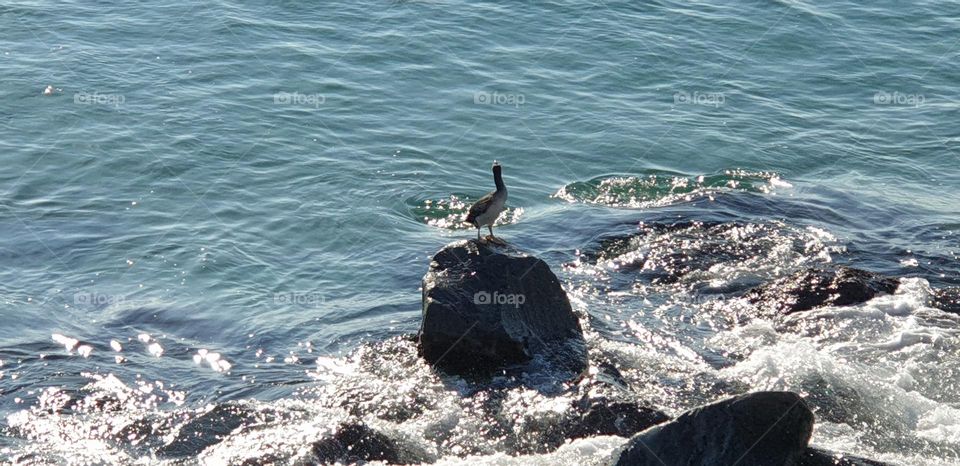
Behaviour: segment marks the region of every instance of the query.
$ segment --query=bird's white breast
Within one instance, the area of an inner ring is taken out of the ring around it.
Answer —
[[[492,225],[503,211],[505,210],[506,192],[501,195],[495,194],[491,203],[488,209],[477,217],[477,223],[479,226]]]

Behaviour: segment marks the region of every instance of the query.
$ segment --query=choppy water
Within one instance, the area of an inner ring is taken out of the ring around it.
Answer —
[[[540,255],[559,273],[588,329],[591,351],[617,361],[640,395],[671,413],[730,394],[769,387],[801,391],[818,411],[814,445],[904,464],[960,464],[960,346],[958,318],[925,306],[930,286],[956,285],[960,199],[956,94],[960,6],[946,2],[552,2],[534,5],[446,1],[208,3],[167,1],[141,5],[39,1],[0,6],[0,261],[0,459],[44,462],[265,461],[309,457],[310,444],[350,414],[403,437],[439,463],[581,464],[601,460],[624,439],[595,436],[547,452],[489,430],[483,398],[458,382],[439,378],[417,361],[403,336],[417,331],[420,281],[430,255],[448,241],[473,235],[455,222],[472,200],[493,187],[488,170],[493,158],[503,162],[511,209],[499,231],[505,239]],[[841,262],[909,279],[899,293],[850,308],[820,310],[777,323],[754,318],[729,292],[809,265]],[[496,420],[502,427],[548,419],[562,399],[519,388],[508,393]],[[194,444],[183,440],[210,408],[225,420],[223,437]]]

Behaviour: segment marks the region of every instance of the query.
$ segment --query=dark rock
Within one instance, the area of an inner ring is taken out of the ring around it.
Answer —
[[[423,280],[423,307],[422,322],[418,338],[421,355],[430,363],[448,372],[457,373],[491,373],[510,365],[527,362],[538,355],[556,367],[579,373],[586,367],[586,350],[579,322],[559,281],[544,261],[511,248],[470,240],[449,244],[435,255]]]
[[[603,435],[614,435],[627,438],[658,424],[669,421],[669,416],[651,407],[624,398],[596,397],[585,396],[575,401],[561,416],[524,416],[521,422],[514,423],[507,431],[498,434],[511,440],[510,449],[519,454],[539,454],[551,452],[571,440]]]
[[[601,357],[601,362],[592,361],[591,367],[577,383],[572,394],[573,400],[562,413],[541,413],[523,416],[521,420],[512,417],[506,431],[496,435],[515,440],[513,450],[520,454],[533,454],[550,452],[571,440],[601,435],[613,435],[629,437],[650,427],[670,420],[669,416],[637,398],[615,366]],[[502,410],[497,408],[491,411],[498,412]]]
[[[657,409],[634,402],[617,400],[604,397],[585,397],[576,402],[574,406],[577,415],[569,419],[564,428],[564,436],[568,439],[576,439],[599,435],[615,435],[623,437],[629,437],[656,425],[669,421],[670,417]]]
[[[960,314],[960,287],[954,287],[934,290],[931,306],[951,313]]]
[[[171,458],[179,458],[196,456],[206,448],[220,442],[236,429],[249,424],[256,419],[256,412],[242,405],[228,403],[216,405],[208,411],[198,416],[182,426],[174,439],[169,443],[158,449],[157,456]]]
[[[797,236],[794,232],[772,223],[746,223],[726,220],[688,221],[654,217],[644,221],[634,227],[635,231],[627,235],[608,236],[602,239],[597,249],[584,251],[580,260],[596,263],[609,261],[616,273],[610,276],[610,286],[616,289],[631,288],[637,281],[655,284],[671,284],[684,280],[692,272],[709,269],[720,264],[737,264],[770,254],[773,247],[790,247],[796,254],[804,254],[805,247],[802,241],[794,241],[787,244],[777,239]],[[756,284],[752,278],[737,278],[725,284],[725,289],[715,289],[713,293],[739,293]]]
[[[814,416],[798,394],[788,392],[756,392],[735,397],[688,411],[673,421],[653,427],[633,437],[619,456],[616,464],[620,466],[635,465],[722,465],[759,466],[796,465],[804,453],[813,430]]]
[[[842,266],[831,270],[809,269],[750,290],[744,295],[748,300],[759,307],[764,314],[772,316],[809,310],[821,306],[843,306],[861,303],[869,300],[878,295],[894,293],[899,285],[899,280],[863,270]]]
[[[597,435],[615,435],[623,437],[629,437],[650,427],[670,420],[670,417],[661,411],[637,401],[623,376],[613,363],[601,357],[598,361],[593,362],[588,378],[581,380],[578,389],[581,396],[575,401],[565,422],[561,423],[565,439],[584,438]]]
[[[814,448],[807,448],[800,460],[797,466],[890,466],[889,464],[868,459],[849,455],[830,452]]]
[[[819,422],[829,422],[837,424],[848,424],[853,425],[858,422],[858,408],[870,404],[858,390],[842,379],[832,378],[828,379],[822,374],[812,374],[800,382],[799,390],[807,394],[805,400],[810,407],[814,409]]]
[[[622,391],[628,391],[629,389],[627,381],[617,367],[610,361],[601,357],[597,360],[593,361],[592,364],[596,369],[590,377],[589,383],[592,385]]]
[[[320,464],[330,464],[338,462],[381,461],[391,464],[407,464],[429,462],[435,461],[427,453],[400,442],[359,422],[346,422],[339,426],[335,435],[315,442],[313,446],[313,452]]]

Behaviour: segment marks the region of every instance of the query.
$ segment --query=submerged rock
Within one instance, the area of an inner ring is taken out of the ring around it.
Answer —
[[[834,453],[814,448],[807,448],[800,460],[797,466],[890,466],[886,463],[880,462],[864,458],[844,454]]]
[[[367,462],[372,461],[381,461],[391,464],[410,464],[436,461],[432,456],[418,448],[403,443],[381,432],[375,430],[360,422],[346,422],[338,426],[336,433],[331,437],[321,439],[313,444],[313,453],[318,461],[323,464],[331,464],[345,461],[351,463],[359,461]]]
[[[755,392],[731,398],[686,412],[673,421],[653,427],[633,437],[619,456],[616,466],[638,465],[726,465],[757,466],[796,465],[805,452],[813,429],[814,415],[799,396],[791,392]]]
[[[450,373],[490,373],[510,365],[527,362],[537,356],[558,368],[579,373],[586,367],[586,351],[581,327],[560,282],[544,261],[510,247],[470,240],[449,244],[435,255],[423,280],[423,301],[422,322],[418,337],[420,353],[430,363]]]
[[[772,262],[788,262],[814,256],[825,251],[827,247],[821,240],[808,232],[777,222],[763,222],[759,223],[724,220],[720,221],[678,220],[669,215],[665,217],[652,216],[635,226],[636,230],[624,235],[602,236],[597,247],[585,250],[579,259],[602,267],[610,273],[611,288],[629,290],[638,282],[658,285],[682,282],[699,287],[715,287],[709,283],[703,283],[703,273],[718,268],[722,270],[741,271],[725,278],[722,289],[714,289],[715,293],[739,293],[760,283],[755,275],[742,271],[769,268]]]
[[[549,453],[572,440],[603,436],[616,436],[628,438],[651,427],[670,420],[669,416],[656,409],[625,397],[585,396],[573,401],[562,413],[529,415],[523,415],[499,434],[508,439],[509,451],[521,455]]]
[[[623,437],[629,437],[656,425],[669,421],[670,417],[657,409],[631,401],[619,400],[602,397],[585,397],[574,403],[574,412],[576,416],[567,419],[566,423],[562,424],[565,439],[572,439],[584,438],[601,435],[615,435]]]
[[[191,420],[180,428],[176,436],[168,443],[157,450],[157,455],[162,458],[183,458],[197,455],[206,448],[221,441],[238,428],[251,423],[256,419],[256,412],[244,405],[232,403],[224,403],[216,406]]]
[[[612,435],[627,438],[650,427],[670,420],[669,416],[638,396],[631,390],[616,369],[612,367],[598,367],[593,365],[581,380],[564,392],[551,395],[518,396],[517,390],[497,388],[483,391],[472,397],[471,405],[482,407],[484,423],[483,436],[492,439],[499,439],[504,451],[521,455],[550,453],[571,440]]]
[[[845,306],[865,302],[881,294],[893,294],[899,285],[899,279],[885,277],[876,273],[848,267],[841,266],[831,270],[808,269],[787,277],[759,286],[748,291],[745,296],[750,302],[758,306],[764,314],[772,316],[804,311],[823,306]]]
[[[931,306],[951,313],[960,314],[960,287],[954,287],[934,290]]]
[[[668,415],[650,405],[637,400],[620,371],[608,360],[593,361],[588,377],[582,379],[577,389],[581,395],[573,403],[566,419],[559,424],[565,439],[575,439],[601,435],[615,435],[623,437],[630,437],[651,427],[671,420]]]

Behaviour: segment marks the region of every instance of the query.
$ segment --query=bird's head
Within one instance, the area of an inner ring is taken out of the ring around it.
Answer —
[[[495,160],[493,163],[492,168],[493,172],[497,174],[499,174],[501,171],[501,165]]]

